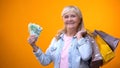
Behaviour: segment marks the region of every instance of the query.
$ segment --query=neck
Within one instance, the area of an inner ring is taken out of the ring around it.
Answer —
[[[77,30],[73,29],[67,29],[66,35],[69,36],[74,36],[76,34]]]

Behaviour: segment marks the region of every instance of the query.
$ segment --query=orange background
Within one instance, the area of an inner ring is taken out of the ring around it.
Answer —
[[[40,64],[39,63],[33,54],[32,49],[29,44],[28,45],[27,39],[29,35],[28,30],[28,23],[30,22],[34,22],[42,26],[43,28],[43,30],[39,39],[37,43],[38,46],[45,52],[46,49],[49,45],[51,40],[55,35],[59,29],[63,27],[63,24],[61,16],[61,12],[64,6],[70,5],[74,5],[78,6],[81,10],[83,15],[85,26],[87,28],[91,30],[98,29],[98,30],[102,30],[108,33],[113,36],[120,38],[120,16],[120,1],[118,0],[0,0],[0,68],[51,68],[49,67],[53,68],[53,63],[47,66],[43,66]],[[115,52],[115,56],[117,56],[111,61],[102,67],[100,68],[120,68],[120,54],[119,56],[120,50],[120,43]]]

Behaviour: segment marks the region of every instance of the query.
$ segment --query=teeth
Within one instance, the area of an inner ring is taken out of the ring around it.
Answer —
[[[73,22],[69,23],[71,22],[67,23],[68,24],[75,24]]]
[[[73,23],[66,23],[69,24],[75,24]]]

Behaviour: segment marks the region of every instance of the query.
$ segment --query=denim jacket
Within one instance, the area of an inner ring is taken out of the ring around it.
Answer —
[[[91,43],[87,37],[79,39],[78,41],[76,36],[75,35],[72,39],[72,44],[70,46],[68,54],[68,58],[69,68],[89,68],[88,60],[91,58],[92,54],[92,47]],[[64,34],[61,35],[59,40],[55,40],[57,39],[53,38],[50,45],[46,51],[45,55],[40,48],[39,50],[38,48],[37,52],[34,53],[35,55],[42,65],[47,65],[51,63],[53,60],[54,66],[54,68],[60,68],[61,52],[64,45],[64,41],[63,38]]]

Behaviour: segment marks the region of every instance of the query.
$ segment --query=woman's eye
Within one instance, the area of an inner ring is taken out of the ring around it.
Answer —
[[[67,16],[64,16],[64,18],[68,18],[70,16],[65,15]]]
[[[76,17],[76,15],[71,15],[71,17]]]

